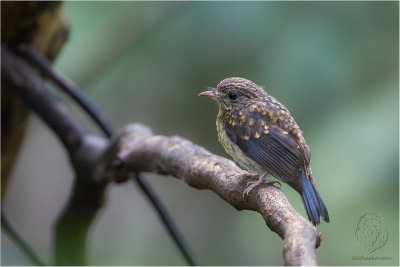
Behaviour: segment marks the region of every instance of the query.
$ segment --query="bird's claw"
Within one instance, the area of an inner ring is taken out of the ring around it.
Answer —
[[[247,185],[251,184],[251,185],[247,187],[243,193],[243,197],[244,199],[246,195],[247,197],[249,193],[257,186],[257,182],[251,182],[247,183]]]
[[[279,189],[281,187],[281,183],[278,181],[265,181],[263,182],[267,184],[274,185],[275,183],[279,184]]]
[[[244,199],[246,195],[247,197],[249,193],[257,186],[263,183],[271,185],[274,185],[275,183],[279,184],[279,187],[281,187],[281,183],[278,181],[270,181],[258,180],[260,181],[252,182],[248,182],[247,185],[248,186],[244,192],[243,193],[243,197]],[[250,187],[249,185],[250,183]]]

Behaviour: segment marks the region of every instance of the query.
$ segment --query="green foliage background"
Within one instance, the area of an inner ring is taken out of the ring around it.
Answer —
[[[248,78],[265,87],[267,91],[287,106],[302,129],[312,151],[312,166],[317,185],[331,216],[331,224],[322,223],[319,228],[323,236],[322,246],[316,251],[320,265],[399,265],[399,96],[398,92],[399,2],[66,2],[64,6],[72,31],[68,42],[56,62],[56,68],[78,84],[117,128],[132,122],[141,122],[151,126],[156,134],[181,135],[205,147],[214,153],[227,156],[217,140],[215,121],[217,110],[215,103],[196,96],[207,86],[215,86],[223,78],[237,76]],[[167,206],[202,265],[282,265],[282,240],[268,229],[260,215],[249,211],[238,212],[209,191],[198,191],[173,178],[148,175],[148,179]],[[12,222],[40,255],[50,262],[53,225],[70,192],[73,175],[61,145],[38,118],[34,116],[3,204]],[[89,263],[95,265],[181,265],[185,263],[152,209],[134,183],[109,186],[106,205],[91,228],[88,241]],[[356,241],[354,234],[359,217],[368,212],[375,212],[383,217],[389,232],[387,244],[371,255],[392,257],[386,261],[354,261],[353,256],[368,256]],[[30,264],[7,237],[2,234],[2,264]],[[286,185],[282,186],[294,208],[306,217],[299,195]],[[82,119],[94,133],[98,130],[75,108],[73,112]]]

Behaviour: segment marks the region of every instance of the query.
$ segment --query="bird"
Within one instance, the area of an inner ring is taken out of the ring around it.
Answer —
[[[257,186],[263,183],[272,184],[283,182],[287,184],[299,193],[309,219],[314,226],[320,223],[320,218],[329,223],[329,215],[326,207],[316,187],[310,165],[311,153],[302,132],[287,108],[272,96],[267,93],[262,87],[247,79],[238,77],[232,77],[222,80],[216,87],[200,93],[197,95],[211,98],[217,101],[219,109],[216,122],[219,141],[229,155],[243,168],[250,173],[244,175],[259,179],[255,182],[250,182],[243,194],[244,198]],[[264,179],[268,174],[280,181],[269,181]]]

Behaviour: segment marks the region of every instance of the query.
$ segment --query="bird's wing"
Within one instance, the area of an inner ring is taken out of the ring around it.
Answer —
[[[231,121],[226,124],[226,132],[231,141],[235,143],[245,154],[256,162],[271,175],[278,178],[287,183],[296,189],[298,188],[298,169],[304,165],[305,157],[304,151],[298,144],[296,137],[282,129],[276,122],[272,124],[268,117],[257,113],[249,114],[242,122],[236,120],[233,124]]]

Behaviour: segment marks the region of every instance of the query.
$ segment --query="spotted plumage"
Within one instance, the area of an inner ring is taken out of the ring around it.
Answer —
[[[214,98],[219,103],[219,112],[217,118],[217,128],[219,141],[236,162],[248,171],[263,174],[258,181],[245,190],[246,195],[256,186],[262,183],[265,176],[269,174],[290,186],[300,193],[309,218],[314,225],[320,223],[320,216],[329,223],[329,216],[325,206],[315,186],[310,165],[311,154],[308,146],[299,127],[286,107],[273,97],[265,92],[262,88],[251,81],[243,78],[234,77],[222,80],[215,89],[201,93],[200,95]]]

